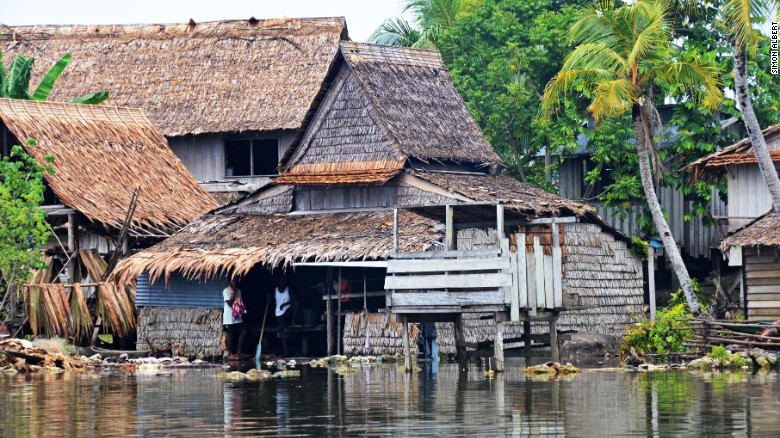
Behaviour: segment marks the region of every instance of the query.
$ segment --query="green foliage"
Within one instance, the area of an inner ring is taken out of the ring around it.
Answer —
[[[552,171],[557,168],[558,150],[576,148],[576,138],[583,120],[577,100],[567,101],[562,115],[554,124],[537,118],[540,106],[539,98],[547,81],[559,70],[566,55],[571,49],[566,40],[568,30],[581,14],[577,6],[590,3],[589,1],[572,1],[565,5],[555,0],[499,0],[479,4],[460,16],[455,24],[441,33],[439,45],[456,86],[475,119],[497,152],[507,164],[510,175],[537,186],[554,191]],[[550,165],[545,165],[545,152]]]
[[[627,329],[627,335],[621,343],[621,353],[627,354],[633,346],[637,354],[657,353],[661,354],[685,351],[683,343],[693,337],[693,332],[689,330],[675,330],[679,328],[687,326],[692,315],[687,309],[686,304],[678,304],[657,311],[656,321],[645,320]]]
[[[703,313],[706,313],[709,306],[709,301],[703,290],[701,288],[698,282],[695,278],[691,278],[691,282],[696,298]],[[670,294],[668,306],[687,305],[687,300],[681,288]]]
[[[722,367],[740,367],[745,365],[748,363],[746,358],[731,352],[723,346],[717,345],[712,347],[711,351],[708,356],[717,360],[719,365]]]
[[[3,284],[7,287],[27,281],[31,275],[31,271],[42,267],[42,254],[39,249],[44,246],[50,234],[45,212],[40,208],[45,191],[44,172],[54,172],[50,166],[42,167],[19,146],[13,146],[9,156],[0,159],[0,274]],[[35,147],[35,139],[28,141],[28,147]],[[53,163],[52,157],[48,156],[47,163]]]
[[[0,98],[4,98],[42,101],[47,99],[56,81],[62,74],[72,58],[72,54],[66,54],[49,69],[33,92],[29,91],[35,59],[20,54],[12,61],[10,69],[6,71],[1,61],[0,64]],[[86,104],[100,104],[110,96],[106,90],[74,99],[70,102]],[[0,51],[0,62],[3,55]]]

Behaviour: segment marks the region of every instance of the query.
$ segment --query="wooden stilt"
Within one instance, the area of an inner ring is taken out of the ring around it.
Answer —
[[[463,370],[467,365],[467,357],[466,344],[465,333],[463,323],[463,319],[462,314],[458,314],[456,318],[455,327],[456,355],[458,364]]]
[[[337,354],[341,355],[342,349],[342,338],[341,334],[342,316],[342,307],[341,293],[342,271],[340,267],[338,269],[337,298],[337,319],[336,317],[337,331],[336,343],[337,349]]]
[[[558,342],[558,338],[556,324],[556,319],[549,320],[550,340],[552,359],[552,361],[556,362],[560,362],[560,355]]]
[[[651,321],[655,321],[656,317],[656,302],[655,279],[654,275],[655,271],[655,250],[652,246],[648,246],[648,288],[649,296],[650,318]]]
[[[523,321],[523,328],[524,350],[529,353],[531,350],[531,321]]]
[[[332,293],[332,288],[331,284],[332,280],[332,268],[328,268],[325,285],[326,301],[326,326],[327,348],[327,355],[333,355],[333,325],[332,321],[333,317],[331,297]]]
[[[409,342],[409,335],[408,318],[405,314],[401,316],[402,328],[402,338],[403,346],[404,362],[405,372],[412,372],[412,363],[411,350]]]
[[[497,312],[495,319],[496,330],[494,340],[494,356],[493,367],[496,372],[504,372],[504,343],[503,338],[505,327],[504,319]]]
[[[76,264],[77,244],[77,226],[75,214],[69,214],[67,221],[67,249],[69,253],[69,259],[67,268],[68,276],[68,283],[73,284],[79,279],[76,274],[77,262]]]

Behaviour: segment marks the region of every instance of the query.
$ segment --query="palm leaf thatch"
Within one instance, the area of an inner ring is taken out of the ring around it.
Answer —
[[[691,172],[693,179],[708,178],[718,178],[724,175],[727,171],[727,167],[734,165],[757,164],[757,159],[752,147],[750,137],[742,139],[738,142],[715,153],[691,163],[687,168]],[[776,124],[763,130],[762,133],[767,144],[773,162],[780,162],[780,124]]]
[[[501,160],[488,142],[455,88],[439,53],[435,51],[349,42],[341,42],[341,52],[345,61],[330,91],[313,117],[310,127],[295,148],[290,148],[285,159],[290,176],[284,176],[286,183],[313,183],[304,178],[305,173],[320,177],[316,181],[322,184],[344,182],[328,178],[333,170],[352,172],[359,165],[364,167],[367,175],[372,171],[377,175],[373,183],[381,183],[410,158],[423,161],[469,163],[479,167],[502,167]]]
[[[47,283],[38,285],[28,285],[28,313],[30,323],[34,336],[44,332],[47,336],[60,336],[65,337],[71,335],[72,325],[70,306],[66,296],[64,285],[60,284]]]
[[[168,147],[165,139],[149,121],[141,110],[102,106],[0,99],[0,118],[17,139],[36,138],[37,146],[26,146],[27,151],[42,165],[49,166],[46,157],[53,156],[55,173],[46,173],[45,178],[51,188],[64,203],[80,212],[91,220],[110,227],[121,228],[135,190],[140,187],[140,193],[130,229],[140,233],[143,229],[158,234],[174,230],[217,206],[215,202],[198,184]]]
[[[106,282],[104,278],[108,265],[95,250],[79,250],[79,255],[90,277],[98,283],[97,292],[96,313],[103,321],[104,327],[108,328],[111,332],[120,337],[125,337],[135,332],[136,322],[134,299],[134,289],[124,284],[116,284],[112,282]]]
[[[63,101],[98,90],[111,90],[111,104],[143,109],[165,136],[258,130],[299,129],[315,101],[337,53],[339,40],[348,38],[344,18],[268,19],[252,20],[237,20],[182,24],[122,25],[16,26],[0,35],[0,49],[11,57],[20,53],[53,62],[64,53],[72,53],[73,59],[58,81],[56,89],[51,93],[50,100]],[[41,80],[36,71],[32,80]]]
[[[75,283],[71,290],[69,302],[73,326],[73,336],[75,344],[80,344],[89,338],[93,329],[93,321],[83,292],[79,283]]]
[[[167,281],[171,273],[176,272],[191,278],[211,278],[225,274],[244,275],[255,265],[262,264],[269,268],[290,266],[294,261],[324,261],[379,260],[388,258],[393,249],[393,213],[389,211],[294,215],[208,215],[195,221],[165,241],[119,262],[112,278],[123,284],[127,284],[144,271],[148,271],[151,283],[163,276]],[[436,221],[403,210],[399,215],[399,250],[409,252],[426,250],[442,240],[442,232],[435,229]]]

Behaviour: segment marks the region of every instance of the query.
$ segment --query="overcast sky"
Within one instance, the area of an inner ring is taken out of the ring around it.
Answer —
[[[191,18],[198,22],[224,19],[260,18],[345,16],[351,39],[364,42],[376,28],[387,18],[400,14],[403,8],[400,0],[218,0],[214,1],[192,0],[0,0],[0,23],[10,25],[47,24],[124,24],[147,23],[171,23],[186,22]]]

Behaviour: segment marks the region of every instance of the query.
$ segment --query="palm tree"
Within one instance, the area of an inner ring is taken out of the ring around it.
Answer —
[[[411,12],[413,16],[413,23],[399,17],[388,19],[369,37],[369,42],[378,44],[425,48],[436,48],[440,36],[443,31],[453,26],[461,13],[479,4],[481,0],[404,0],[404,12]]]
[[[780,180],[754,111],[749,92],[749,83],[747,75],[747,58],[755,55],[760,36],[753,26],[755,21],[767,18],[775,11],[779,4],[778,0],[730,0],[724,5],[724,17],[734,44],[734,72],[735,94],[743,117],[743,121],[754,150],[761,173],[764,178],[771,197],[775,213],[780,215]]]
[[[610,1],[591,8],[589,12],[571,28],[569,38],[578,47],[566,57],[560,72],[547,84],[542,100],[542,109],[548,113],[556,109],[572,90],[579,89],[592,100],[588,108],[596,120],[609,116],[619,116],[631,111],[642,186],[656,229],[660,236],[692,313],[699,315],[701,311],[688,273],[661,208],[655,191],[651,160],[651,155],[655,158],[657,134],[661,132],[660,121],[653,103],[653,95],[661,88],[687,90],[687,96],[709,109],[716,109],[722,99],[717,69],[709,66],[697,58],[676,59],[672,46],[671,30],[667,15],[670,5],[665,1],[644,1],[616,8],[614,2]]]
[[[51,92],[55,82],[60,77],[72,58],[70,54],[65,55],[50,68],[34,91],[30,92],[30,83],[35,59],[26,57],[20,53],[11,64],[10,70],[6,71],[2,63],[2,52],[0,52],[0,98],[32,100],[46,100]],[[100,104],[110,96],[107,90],[87,95],[71,100],[72,103],[93,104]]]

